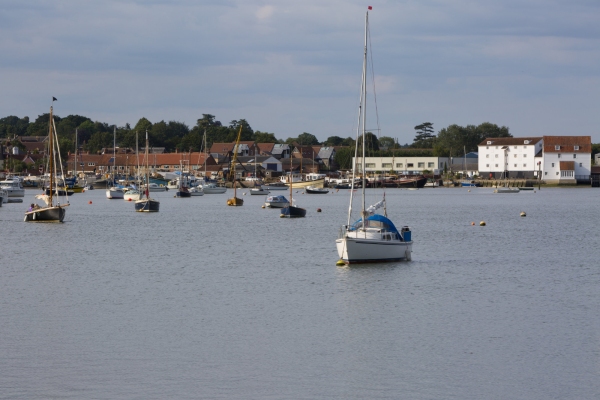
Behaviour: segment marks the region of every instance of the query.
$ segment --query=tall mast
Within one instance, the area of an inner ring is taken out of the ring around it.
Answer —
[[[368,35],[368,11],[366,12],[365,33],[364,53],[363,68],[363,82],[362,82],[364,97],[363,96],[362,119],[362,161],[361,165],[362,169],[362,203],[361,216],[363,219],[363,226],[366,219],[367,214],[365,210],[365,189],[366,183],[365,176],[366,172],[365,157],[365,149],[366,145],[365,140],[366,118],[366,86],[367,64],[367,59],[368,51],[367,53]]]
[[[76,180],[77,178],[77,161],[78,143],[78,131],[76,127],[75,141],[76,143],[75,149],[75,153],[74,170],[74,176]]]
[[[53,197],[54,181],[54,148],[53,125],[52,123],[53,119],[53,108],[52,105],[50,109],[49,124],[49,176],[50,174],[49,181],[49,206],[53,206],[53,200],[52,202]]]

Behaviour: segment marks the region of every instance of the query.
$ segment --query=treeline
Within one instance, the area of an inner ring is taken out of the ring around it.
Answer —
[[[312,134],[304,132],[295,137],[289,137],[284,140],[277,138],[274,133],[254,131],[246,119],[234,120],[227,125],[223,124],[210,114],[203,114],[194,127],[190,128],[184,123],[175,121],[153,123],[146,118],[141,118],[133,127],[128,123],[120,127],[106,123],[94,121],[87,117],[76,115],[70,115],[64,118],[55,115],[55,122],[62,152],[73,152],[75,148],[75,132],[77,131],[79,145],[85,150],[95,154],[104,148],[113,148],[113,132],[116,128],[116,142],[119,147],[135,148],[137,133],[141,147],[144,143],[146,130],[149,135],[150,147],[164,147],[166,152],[204,151],[204,135],[206,131],[206,146],[209,150],[213,143],[229,143],[234,142],[241,124],[242,128],[241,140],[262,143],[297,143],[301,145],[347,146],[337,152],[336,161],[342,168],[349,168],[356,143],[355,139],[330,136],[322,143]],[[477,151],[477,145],[488,137],[511,137],[508,127],[498,125],[487,122],[477,125],[460,126],[455,124],[434,133],[433,123],[426,122],[414,127],[416,133],[412,144],[399,145],[396,139],[389,137],[378,137],[369,131],[365,138],[368,155],[373,157],[458,156],[466,152]],[[42,114],[33,123],[26,117],[10,116],[0,119],[0,137],[6,145],[18,145],[11,139],[15,136],[47,136],[49,114]]]
[[[54,115],[56,126],[61,148],[67,151],[74,151],[76,130],[78,143],[86,151],[96,153],[105,148],[113,146],[113,133],[116,129],[116,140],[117,146],[135,148],[136,144],[136,134],[139,135],[139,143],[143,145],[146,131],[148,132],[150,147],[164,147],[166,152],[183,151],[204,151],[204,135],[206,131],[206,144],[209,149],[213,143],[229,143],[235,141],[240,125],[242,126],[241,141],[254,141],[258,143],[298,143],[304,145],[317,145],[340,146],[338,145],[354,146],[354,140],[350,138],[343,139],[334,135],[324,142],[320,142],[314,135],[305,132],[295,137],[290,137],[285,140],[279,139],[273,133],[254,131],[245,119],[235,120],[226,125],[215,119],[215,115],[203,114],[202,118],[197,120],[196,125],[190,129],[185,123],[174,121],[153,123],[146,118],[141,118],[133,127],[128,123],[120,127],[106,123],[94,121],[87,117],[76,115],[70,115],[64,118]],[[10,141],[15,135],[22,136],[46,136],[48,132],[49,113],[37,117],[32,123],[27,116],[22,118],[11,116],[0,119],[0,138]]]

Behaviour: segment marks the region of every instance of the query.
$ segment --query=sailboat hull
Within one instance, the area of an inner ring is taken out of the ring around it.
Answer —
[[[115,188],[111,188],[106,190],[106,197],[109,199],[123,199],[124,197],[124,192],[121,190]]]
[[[54,206],[52,207],[46,207],[25,213],[25,222],[63,222],[66,212],[64,206]]]
[[[160,202],[152,199],[143,199],[135,202],[135,211],[138,212],[159,212],[159,210]]]
[[[282,207],[280,217],[283,218],[301,218],[305,217],[307,211],[303,208],[292,206],[288,206],[283,208]]]
[[[336,245],[339,257],[345,264],[366,263],[391,262],[404,260],[411,261],[412,241],[407,242],[379,240],[360,238],[345,237],[336,241]]]
[[[227,200],[227,205],[230,206],[242,206],[243,204],[243,199],[237,198],[238,197],[234,197]]]

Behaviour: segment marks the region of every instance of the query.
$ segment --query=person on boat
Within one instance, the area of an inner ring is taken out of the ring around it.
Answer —
[[[30,212],[40,208],[39,205],[33,203],[32,202],[28,211]]]

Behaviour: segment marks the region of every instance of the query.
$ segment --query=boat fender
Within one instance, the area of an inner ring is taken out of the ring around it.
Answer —
[[[33,213],[33,220],[36,220],[37,216],[37,213]]]

